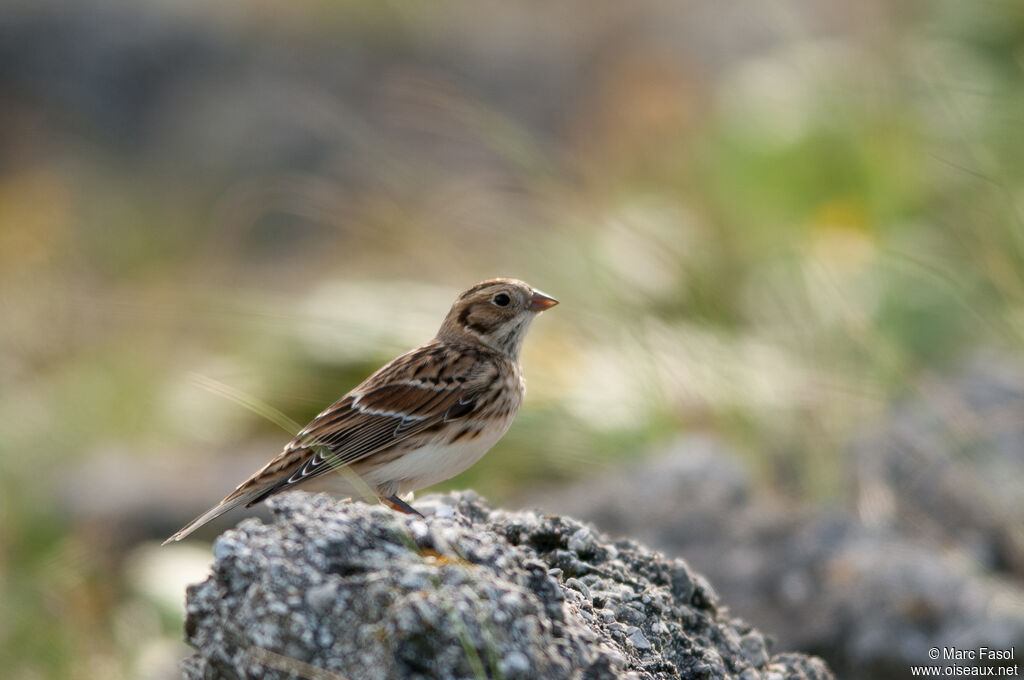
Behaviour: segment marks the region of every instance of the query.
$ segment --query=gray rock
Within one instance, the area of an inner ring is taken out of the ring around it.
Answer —
[[[1011,533],[1022,546],[1019,517],[1024,516],[1024,496],[1018,492],[1024,469],[1024,428],[1013,418],[999,430],[981,429],[968,456],[938,429],[944,426],[925,405],[907,403],[881,432],[864,438],[877,446],[860,446],[852,457],[861,468],[857,482],[893,499],[891,517],[865,519],[861,502],[855,512],[801,507],[754,483],[739,463],[740,457],[719,441],[704,436],[680,439],[659,455],[568,486],[535,492],[525,502],[594,522],[602,531],[634,538],[670,555],[684,555],[695,568],[714,574],[715,587],[734,612],[775,636],[779,649],[807,650],[822,655],[839,676],[854,680],[893,680],[906,677],[910,665],[925,663],[928,648],[954,645],[961,649],[1024,647],[1024,588],[1009,556],[1022,550],[974,549],[979,545],[1011,547]],[[980,418],[982,405],[1003,404],[1003,413],[1019,413],[1024,402],[1024,371],[997,364],[986,373],[976,366],[944,393],[963,394],[958,403],[972,407],[982,423],[993,421],[995,414]],[[676,598],[697,597],[700,586],[690,581],[692,570],[672,580]],[[753,666],[763,658],[756,639],[742,639],[739,648]],[[621,608],[610,612],[619,623],[631,623]],[[929,445],[911,446],[912,434]],[[1014,444],[993,445],[997,435]],[[999,553],[1004,558],[990,561],[985,556]],[[935,482],[931,496],[924,480]],[[980,509],[996,506],[999,514]]]
[[[950,378],[934,378],[924,386],[919,397],[904,399],[879,425],[867,429],[852,444],[849,457],[851,477],[856,480],[858,508],[871,525],[894,528],[916,536],[925,536],[941,543],[954,543],[984,567],[1024,582],[1024,533],[1020,529],[1024,511],[1024,498],[1020,481],[1024,476],[1024,373],[1024,367],[1018,358],[980,352]]]
[[[339,502],[326,496],[291,493],[271,501],[273,524],[249,519],[217,540],[211,577],[188,589],[186,638],[197,652],[183,664],[186,678],[345,678],[349,680],[453,678],[568,679],[584,680],[766,677],[775,672],[786,678],[824,680],[832,677],[823,661],[799,654],[771,655],[766,637],[723,612],[711,587],[681,560],[671,560],[627,540],[613,544],[589,527],[565,517],[493,510],[472,492],[427,497],[416,502],[426,519],[399,515],[383,507]]]

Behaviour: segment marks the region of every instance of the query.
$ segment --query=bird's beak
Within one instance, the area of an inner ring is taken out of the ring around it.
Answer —
[[[530,311],[537,312],[543,311],[558,304],[558,300],[543,293],[535,290],[528,308]]]

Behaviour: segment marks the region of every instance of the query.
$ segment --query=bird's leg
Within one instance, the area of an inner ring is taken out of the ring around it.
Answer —
[[[424,517],[421,513],[399,497],[396,493],[383,500],[383,502],[393,509],[408,514],[416,515],[420,517]]]

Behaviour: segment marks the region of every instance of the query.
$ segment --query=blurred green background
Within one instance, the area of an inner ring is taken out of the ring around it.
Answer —
[[[446,486],[474,488],[500,505],[531,486],[579,478],[638,456],[681,432],[712,431],[745,452],[760,482],[824,507],[850,501],[842,450],[858,427],[980,347],[1020,355],[1024,306],[1024,4],[1016,0],[757,2],[363,2],[244,0],[213,2],[6,2],[0,16],[0,662],[5,678],[164,678],[181,656],[181,580],[201,578],[210,538],[239,518],[217,524],[192,544],[156,551],[156,542],[224,494],[284,444],[289,435],[225,393],[251,396],[303,423],[390,357],[430,338],[458,290],[493,275],[520,277],[563,301],[534,325],[523,360],[531,392],[512,431],[481,463]]]

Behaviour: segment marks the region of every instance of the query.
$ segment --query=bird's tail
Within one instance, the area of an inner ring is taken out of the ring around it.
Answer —
[[[211,521],[237,507],[250,504],[262,499],[266,490],[258,488],[245,489],[241,487],[217,504],[197,517],[163,542],[162,545],[181,540],[189,535],[202,526]]]

